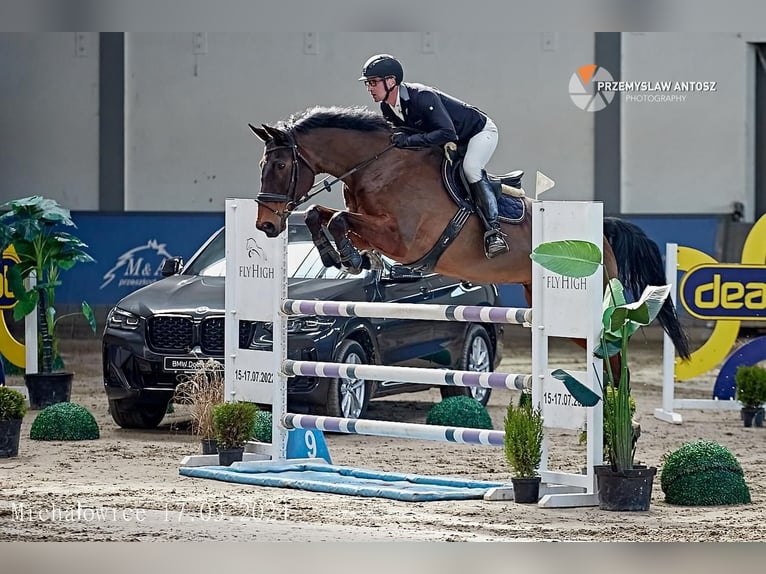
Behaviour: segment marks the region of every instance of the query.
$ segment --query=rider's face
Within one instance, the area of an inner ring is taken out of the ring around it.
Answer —
[[[395,81],[393,78],[388,78],[384,79],[379,77],[375,78],[368,78],[364,82],[367,89],[374,102],[382,102],[386,97],[386,83],[391,87]]]

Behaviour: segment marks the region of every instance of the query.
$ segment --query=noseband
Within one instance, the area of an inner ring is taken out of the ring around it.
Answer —
[[[358,171],[377,160],[380,156],[394,147],[392,143],[376,155],[363,161],[345,173],[329,182],[327,181],[333,176],[329,175],[309,188],[300,198],[295,198],[298,179],[298,162],[302,161],[315,177],[317,173],[301,153],[292,132],[286,130],[287,144],[274,147],[266,151],[264,156],[281,149],[290,149],[292,154],[292,161],[290,183],[285,194],[259,192],[254,199],[258,204],[270,211],[280,218],[282,225],[294,210],[322,191],[332,191],[331,186]],[[281,211],[266,205],[266,202],[284,203],[284,207]]]

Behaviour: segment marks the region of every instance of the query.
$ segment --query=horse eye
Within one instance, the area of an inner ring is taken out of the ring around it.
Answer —
[[[287,165],[283,162],[279,162],[277,165],[278,169],[284,169],[286,166]]]

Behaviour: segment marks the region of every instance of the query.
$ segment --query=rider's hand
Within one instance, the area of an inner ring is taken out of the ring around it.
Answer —
[[[447,142],[443,147],[445,156],[449,163],[453,163],[456,157],[457,153],[457,147],[456,143],[452,142]]]
[[[391,137],[391,141],[394,146],[398,148],[404,148],[409,146],[408,137],[407,133],[397,131],[393,133]]]

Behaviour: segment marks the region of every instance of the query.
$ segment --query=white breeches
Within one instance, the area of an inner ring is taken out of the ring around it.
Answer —
[[[481,173],[491,158],[496,148],[498,141],[498,132],[496,124],[488,117],[485,126],[483,130],[469,140],[466,153],[463,162],[463,170],[467,180],[470,184],[481,180]]]

